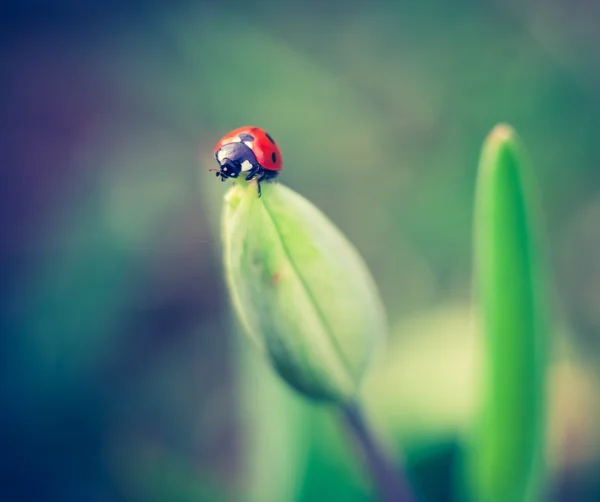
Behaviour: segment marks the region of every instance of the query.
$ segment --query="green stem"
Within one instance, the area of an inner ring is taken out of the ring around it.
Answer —
[[[344,419],[349,429],[361,450],[372,477],[381,495],[382,501],[389,502],[415,502],[415,498],[412,493],[404,475],[399,468],[395,467],[387,457],[368,426],[361,409],[357,403],[353,403],[343,408]]]

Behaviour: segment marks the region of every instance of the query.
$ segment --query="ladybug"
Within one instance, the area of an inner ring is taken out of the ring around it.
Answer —
[[[245,181],[256,180],[258,188],[258,196],[261,197],[261,182],[275,178],[282,168],[282,158],[279,148],[271,136],[261,128],[252,126],[245,126],[234,130],[225,135],[217,144],[214,150],[214,154],[220,168],[215,174],[223,181],[229,178],[237,178],[245,174]]]

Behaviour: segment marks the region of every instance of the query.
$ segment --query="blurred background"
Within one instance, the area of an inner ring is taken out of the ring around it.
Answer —
[[[373,1],[137,2],[57,1],[52,3],[11,0],[0,6],[1,295],[0,380],[0,500],[122,502],[375,500],[370,484],[332,410],[311,407],[279,383],[261,361],[254,361],[231,317],[222,273],[218,223],[226,185],[213,178],[212,146],[229,130],[248,123],[266,128],[282,147],[285,166],[280,180],[318,205],[361,251],[380,287],[392,326],[390,349],[366,381],[366,410],[397,461],[403,463],[426,501],[451,501],[454,472],[476,398],[470,390],[478,342],[471,329],[471,225],[474,178],[481,141],[499,120],[512,123],[528,147],[542,194],[556,308],[549,392],[548,460],[551,471],[549,501],[600,501],[600,260],[600,58],[600,5],[592,0],[411,2]]]

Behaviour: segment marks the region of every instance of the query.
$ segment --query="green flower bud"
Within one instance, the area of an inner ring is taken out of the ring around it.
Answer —
[[[226,195],[222,226],[228,287],[236,313],[244,329],[263,351],[281,377],[296,390],[314,399],[342,403],[354,398],[376,344],[386,333],[387,325],[384,311],[375,285],[370,274],[358,253],[337,228],[314,206],[300,195],[278,183],[262,183],[263,196],[258,198],[255,184],[241,183],[232,187]]]

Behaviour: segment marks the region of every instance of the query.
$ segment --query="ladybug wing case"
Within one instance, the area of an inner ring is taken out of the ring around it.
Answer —
[[[234,140],[239,141],[239,136],[244,133],[248,133],[254,128],[247,126],[241,127],[231,131],[221,138],[215,147],[214,152],[215,153],[224,145],[233,141]]]
[[[282,159],[280,151],[277,145],[270,135],[261,129],[256,128],[250,133],[255,136],[255,141],[252,142],[252,149],[259,163],[266,169],[272,171],[279,171],[282,167]]]

